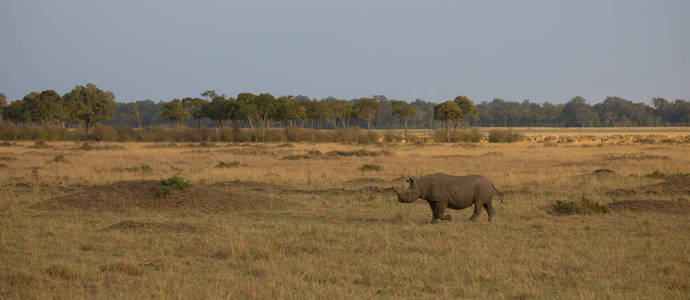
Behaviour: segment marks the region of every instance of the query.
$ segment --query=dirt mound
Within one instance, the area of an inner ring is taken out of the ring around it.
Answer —
[[[575,176],[576,179],[583,181],[591,180],[602,181],[607,181],[618,180],[626,177],[620,175],[614,171],[610,169],[598,169],[593,172],[579,175]]]
[[[196,227],[191,225],[180,223],[160,223],[138,222],[127,220],[129,221],[124,221],[105,228],[104,227],[103,231],[170,231],[180,233],[180,232],[193,233],[201,231]]]
[[[690,177],[684,177],[663,182],[656,184],[647,185],[636,187],[632,189],[619,189],[607,192],[606,195],[619,196],[626,196],[640,194],[683,194],[690,195]]]
[[[671,214],[690,214],[690,204],[686,202],[682,201],[649,200],[626,200],[611,203],[607,205],[611,210],[626,211],[655,212]]]
[[[360,178],[357,178],[349,180],[344,182],[345,185],[356,185],[375,184],[379,184],[388,183],[388,181],[383,179],[377,178],[364,177]]]
[[[206,185],[196,184],[184,190],[174,190],[164,197],[159,197],[155,194],[161,189],[158,181],[122,181],[106,185],[84,186],[70,194],[49,199],[36,205],[35,208],[72,208],[90,210],[122,210],[132,208],[152,210],[183,209],[213,212],[227,212],[260,209],[281,209],[287,206],[284,200],[252,192],[251,185],[247,188],[241,184],[232,186],[221,184]]]

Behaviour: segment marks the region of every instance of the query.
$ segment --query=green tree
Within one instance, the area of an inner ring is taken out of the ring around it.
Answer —
[[[89,132],[92,127],[100,121],[111,120],[113,116],[116,104],[114,100],[115,96],[112,92],[99,89],[96,85],[89,83],[85,86],[77,86],[71,91],[63,96],[66,108],[69,113],[68,121],[77,121],[85,123],[86,131]]]
[[[253,93],[239,93],[237,96],[237,113],[236,115],[237,119],[246,119],[251,130],[254,141],[258,140],[258,136],[256,130],[254,126],[254,121],[259,119],[259,115],[255,100],[256,96]]]
[[[182,131],[183,127],[183,122],[189,118],[189,112],[185,109],[181,100],[179,99],[174,99],[164,104],[163,109],[161,113],[161,117],[163,120],[176,122],[176,127],[178,131]]]
[[[276,99],[276,105],[273,117],[276,121],[285,122],[286,127],[290,127],[294,126],[295,121],[300,120],[306,120],[306,107],[295,101],[292,96],[283,96]]]
[[[452,120],[458,120],[462,118],[462,112],[460,108],[455,101],[447,101],[434,106],[434,118],[437,120],[441,120],[446,122],[446,134],[447,142],[451,142],[450,135],[450,128]]]
[[[310,100],[307,103],[303,104],[306,108],[306,118],[311,120],[311,128],[316,130],[320,129],[320,121],[325,120],[329,120],[333,118],[333,113],[330,108],[326,101]]]
[[[24,101],[22,100],[16,100],[7,105],[3,110],[2,115],[3,119],[9,120],[13,122],[19,126],[24,121],[30,120],[28,114],[25,108]]]
[[[7,105],[6,95],[4,93],[0,93],[0,123],[3,119],[3,115],[4,109]]]
[[[187,97],[182,99],[182,103],[184,107],[188,109],[190,113],[192,118],[196,121],[198,130],[200,131],[201,125],[201,121],[204,117],[204,113],[203,113],[202,109],[208,102],[202,98],[195,98]]]
[[[574,97],[567,103],[565,105],[561,113],[560,118],[565,124],[565,126],[593,126],[599,122],[599,115],[586,103],[584,98],[580,97]]]
[[[348,125],[347,121],[352,114],[354,108],[347,101],[343,100],[331,100],[328,105],[331,112],[335,118],[341,120],[341,125],[346,129]]]
[[[478,119],[478,109],[468,97],[460,95],[462,96],[457,96],[454,100],[460,108],[462,115],[463,115],[462,120],[464,124],[469,124],[469,119],[476,120]],[[457,123],[456,126],[457,128]]]
[[[221,137],[225,136],[224,135],[224,125],[225,121],[234,119],[236,112],[236,104],[235,99],[231,98],[227,98],[223,95],[219,96],[214,93],[213,97],[210,102],[206,102],[201,108],[201,113],[203,116],[215,121],[220,132]]]
[[[134,103],[131,105],[130,118],[131,120],[137,122],[137,123],[139,130],[142,126],[142,124],[141,117],[139,107],[139,103]]]
[[[391,105],[392,109],[392,113],[399,118],[402,122],[404,126],[405,141],[409,143],[407,128],[408,130],[408,124],[410,119],[415,115],[416,111],[412,105],[405,101],[392,101]]]
[[[261,131],[261,141],[265,143],[265,134],[266,130],[269,126],[271,119],[275,114],[277,106],[277,102],[276,98],[272,95],[268,93],[262,93],[257,96],[253,99],[256,110],[257,115],[259,119]]]
[[[375,99],[371,98],[361,98],[356,100],[354,106],[353,104],[353,109],[359,118],[363,120],[367,120],[367,129],[370,130],[371,128],[371,121],[376,115],[380,111],[381,107],[379,103]]]

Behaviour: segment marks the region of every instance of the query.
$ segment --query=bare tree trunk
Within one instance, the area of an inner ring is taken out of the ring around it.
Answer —
[[[447,141],[445,142],[450,143],[451,139],[450,141],[450,126],[451,120],[447,120],[446,125],[446,135]]]
[[[408,143],[409,143],[408,134],[408,130],[407,132],[408,126],[407,120],[404,125],[405,142]]]

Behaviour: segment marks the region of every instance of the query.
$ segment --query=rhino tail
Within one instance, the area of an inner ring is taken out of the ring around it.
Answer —
[[[500,198],[501,202],[504,203],[503,194],[496,188],[492,182],[490,182],[492,187],[496,192]]]

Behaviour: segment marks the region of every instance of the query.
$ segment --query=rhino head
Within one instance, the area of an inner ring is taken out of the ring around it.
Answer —
[[[393,189],[396,193],[398,197],[398,201],[404,203],[410,203],[421,197],[421,193],[419,191],[416,179],[410,177],[407,181],[409,184],[409,188],[402,190],[400,190],[394,186]]]

